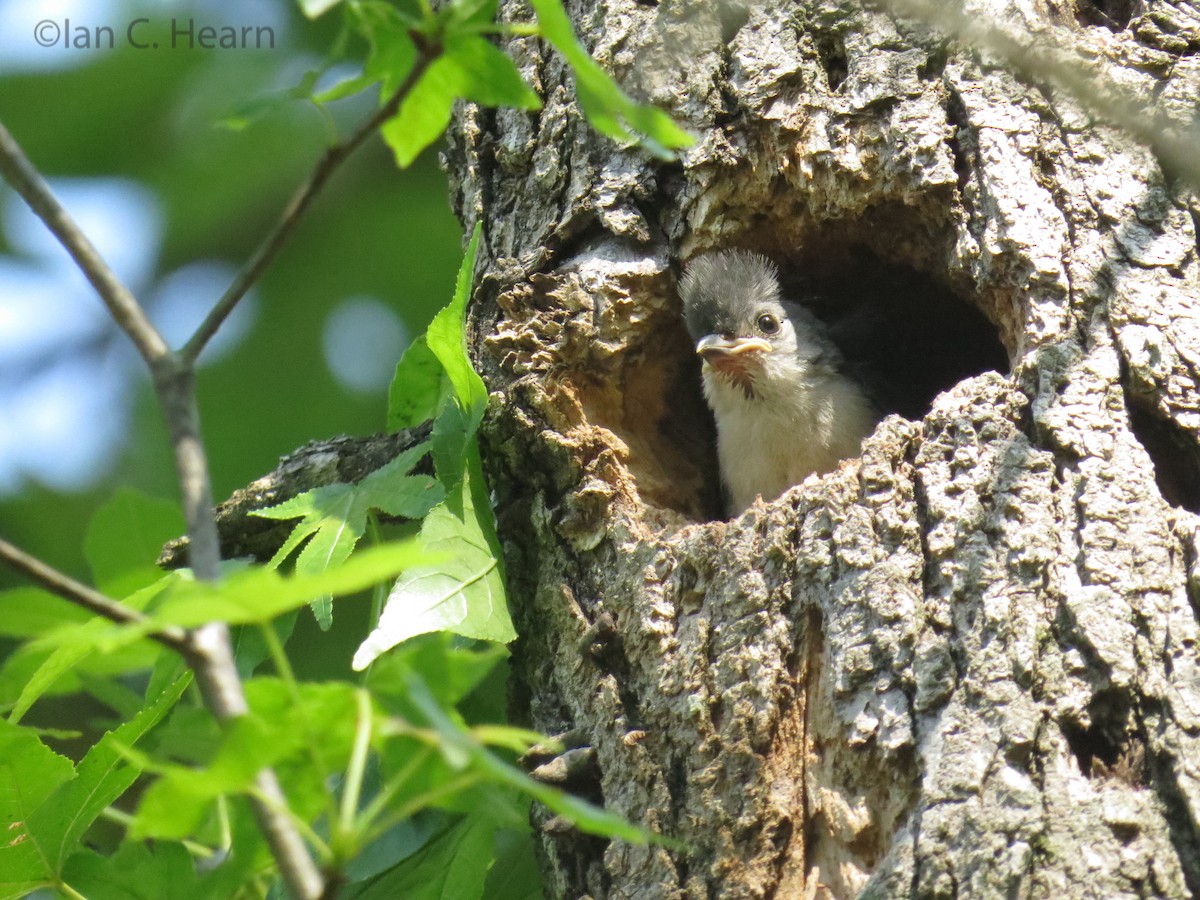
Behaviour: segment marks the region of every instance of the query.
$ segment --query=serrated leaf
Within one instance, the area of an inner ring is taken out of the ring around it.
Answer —
[[[19,897],[50,881],[54,874],[41,853],[37,844],[29,840],[27,822],[36,810],[61,786],[74,776],[74,768],[69,760],[55,753],[43,744],[34,731],[0,721],[0,833],[4,836],[0,843],[0,897]]]
[[[449,382],[437,357],[429,348],[424,335],[415,339],[403,355],[397,366],[389,391],[387,426],[389,431],[396,431],[417,426],[435,416],[444,399],[449,387]]]
[[[35,731],[0,720],[0,834],[14,824],[26,821],[51,793],[74,775],[74,768],[70,760],[57,754],[43,744]]]
[[[428,444],[420,444],[407,450],[354,485],[338,483],[318,487],[298,495],[276,506],[254,511],[253,515],[277,519],[302,518],[269,564],[276,568],[303,542],[308,539],[296,562],[296,573],[316,575],[346,560],[366,530],[369,512],[375,508],[391,516],[419,519],[444,498],[444,489],[429,476],[412,476],[407,474],[428,450]],[[328,629],[332,621],[331,597],[325,595],[314,601],[313,608],[322,630]]]
[[[408,638],[431,631],[446,630],[468,637],[506,643],[517,637],[507,607],[499,550],[494,538],[491,508],[487,505],[477,447],[468,451],[468,468],[446,502],[431,510],[422,525],[420,541],[428,553],[441,555],[442,562],[408,571],[396,581],[378,624],[356,652],[351,666],[362,671],[380,654]]]
[[[169,712],[191,680],[190,675],[180,679],[131,720],[103,737],[83,758],[76,769],[74,778],[62,784],[48,796],[26,820],[23,845],[28,844],[35,848],[48,873],[57,877],[65,860],[75,849],[83,835],[104,809],[124,793],[138,777],[140,770],[124,757],[123,749],[134,745]],[[5,867],[0,857],[0,870]]]
[[[85,534],[83,549],[98,591],[114,597],[123,597],[158,580],[163,575],[155,561],[164,544],[185,531],[185,521],[177,503],[151,497],[132,488],[122,487],[93,515]]]
[[[560,0],[530,0],[536,14],[542,35],[564,56],[575,74],[577,96],[585,115],[596,130],[624,145],[639,143],[654,156],[667,160],[675,159],[675,151],[693,145],[694,138],[672,121],[666,113],[650,105],[636,103],[628,96],[579,43]]]

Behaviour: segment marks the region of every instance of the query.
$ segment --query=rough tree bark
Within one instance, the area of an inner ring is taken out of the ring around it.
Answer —
[[[1194,193],[1164,177],[1152,154],[1072,100],[922,26],[856,2],[574,0],[568,5],[583,40],[634,96],[665,106],[700,138],[679,164],[664,164],[596,137],[580,116],[563,62],[531,38],[510,45],[547,104],[539,114],[461,110],[447,159],[461,218],[485,222],[486,256],[472,319],[473,349],[493,395],[483,435],[520,637],[514,656],[517,712],[544,732],[575,730],[597,751],[598,795],[609,808],[687,843],[686,851],[608,843],[551,827],[539,839],[552,896],[569,898],[1004,896],[1181,897],[1200,893],[1200,682],[1197,665],[1198,281]],[[936,351],[877,358],[900,397],[856,460],[728,523],[717,518],[712,434],[674,292],[679,260],[721,246],[751,246],[772,255],[798,290],[818,283],[826,316],[873,304],[905,317],[912,308],[960,363],[944,364]],[[1191,117],[1200,84],[1200,13],[1184,0],[975,1],[971,13],[1050,37],[1164,109]],[[508,19],[529,17],[519,0],[505,0]]]

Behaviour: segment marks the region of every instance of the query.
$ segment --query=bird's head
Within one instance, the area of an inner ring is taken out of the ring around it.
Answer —
[[[688,264],[680,285],[686,326],[704,363],[706,373],[741,389],[748,399],[755,396],[773,379],[787,377],[808,359],[814,358],[821,350],[796,330],[803,313],[793,304],[785,304],[781,299],[777,270],[769,260],[756,253],[739,250],[724,250],[701,256]]]

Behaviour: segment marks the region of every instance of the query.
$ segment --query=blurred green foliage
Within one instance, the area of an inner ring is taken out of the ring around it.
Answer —
[[[323,64],[342,27],[338,14],[310,22],[288,0],[277,0],[271,13],[287,18],[274,50],[135,50],[121,45],[87,56],[84,64],[66,70],[0,75],[0,117],[46,177],[126,177],[153,189],[164,214],[159,276],[193,260],[218,259],[240,267],[332,138],[330,123],[313,106],[297,100],[263,104]],[[325,367],[321,344],[324,320],[341,299],[357,295],[375,296],[401,314],[411,335],[418,335],[451,292],[462,249],[461,229],[450,212],[445,177],[437,168],[435,149],[401,172],[379,138],[373,138],[336,173],[257,288],[258,306],[252,328],[235,350],[199,372],[201,414],[217,499],[273,468],[279,456],[312,439],[378,431],[385,425],[386,391],[366,395],[344,388]],[[85,577],[82,534],[91,512],[120,485],[131,485],[156,496],[175,498],[178,488],[160,414],[144,380],[137,391],[135,421],[117,465],[87,492],[68,494],[30,483],[15,497],[0,498],[0,531],[16,543],[74,576]],[[330,105],[342,137],[373,110],[377,93],[373,90]],[[159,8],[129,5],[112,20],[118,25],[139,15],[166,16]],[[365,41],[352,36],[346,52],[359,59],[366,55]],[[260,106],[244,127],[229,127],[229,118]],[[0,588],[21,583],[14,574],[0,568]],[[196,12],[197,20],[216,20],[209,8]],[[172,15],[187,16],[187,7],[172,5]],[[31,26],[37,17],[33,4],[27,4]]]

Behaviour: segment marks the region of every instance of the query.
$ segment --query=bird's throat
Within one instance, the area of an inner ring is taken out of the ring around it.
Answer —
[[[757,360],[750,358],[748,354],[718,356],[708,359],[705,365],[710,371],[713,378],[734,387],[742,392],[746,399],[753,399],[757,396],[755,388],[756,375],[761,373],[761,365]]]

